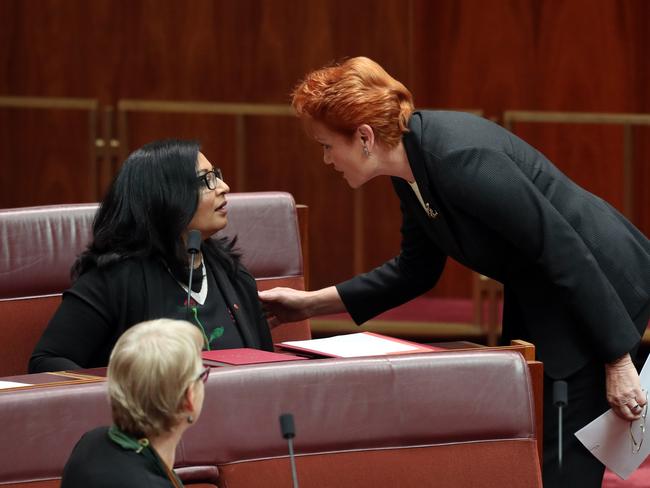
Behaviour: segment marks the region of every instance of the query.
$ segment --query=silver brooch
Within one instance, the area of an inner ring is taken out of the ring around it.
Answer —
[[[440,212],[433,210],[428,203],[425,204],[425,209],[427,216],[431,219],[435,219],[438,217],[439,213]]]

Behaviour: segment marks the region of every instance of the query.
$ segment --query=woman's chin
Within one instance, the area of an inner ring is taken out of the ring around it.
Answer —
[[[367,180],[354,179],[350,179],[344,176],[344,178],[348,184],[352,189],[357,189],[363,185]]]
[[[214,229],[212,233],[213,234],[227,227],[228,221],[227,217],[223,216],[224,217],[219,218],[215,225]]]

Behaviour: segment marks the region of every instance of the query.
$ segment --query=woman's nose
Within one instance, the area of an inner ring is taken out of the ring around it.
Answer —
[[[216,190],[218,194],[225,194],[229,193],[230,189],[228,185],[223,180],[219,179],[218,178],[217,183]]]

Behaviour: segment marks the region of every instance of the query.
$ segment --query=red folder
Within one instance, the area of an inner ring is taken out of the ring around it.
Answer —
[[[239,365],[300,360],[307,359],[305,358],[291,354],[277,353],[250,348],[238,348],[236,349],[231,349],[204,351],[201,353],[204,364],[208,366],[233,365]]]

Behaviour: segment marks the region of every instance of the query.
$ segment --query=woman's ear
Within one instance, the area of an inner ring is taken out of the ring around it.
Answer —
[[[186,390],[180,406],[182,413],[194,412],[195,408],[196,397],[195,390],[195,384],[197,383],[192,383]]]
[[[375,138],[373,129],[367,124],[361,124],[357,129],[357,135],[360,139],[363,146],[367,148],[367,150],[371,152],[374,146],[375,142]]]

